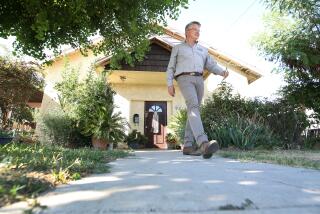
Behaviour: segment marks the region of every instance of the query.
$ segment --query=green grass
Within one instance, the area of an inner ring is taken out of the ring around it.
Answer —
[[[237,159],[243,161],[255,161],[268,163],[272,163],[289,166],[297,167],[301,167],[315,169],[320,170],[320,151],[294,150],[256,150],[250,151],[228,150],[220,150],[217,154],[223,157]]]
[[[121,150],[105,151],[94,150],[89,148],[79,149],[68,149],[61,147],[51,147],[38,144],[32,145],[17,143],[12,143],[4,146],[0,146],[0,207],[20,200],[24,200],[28,198],[35,198],[38,194],[47,190],[59,184],[67,182],[71,180],[75,180],[92,173],[101,173],[109,171],[109,166],[105,164],[115,159],[128,156],[129,152]]]

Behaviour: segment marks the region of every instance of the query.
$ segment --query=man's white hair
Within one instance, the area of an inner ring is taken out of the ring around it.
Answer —
[[[193,21],[189,23],[185,26],[185,33],[189,28],[190,26],[195,24],[199,26],[201,26],[200,22],[196,21]]]

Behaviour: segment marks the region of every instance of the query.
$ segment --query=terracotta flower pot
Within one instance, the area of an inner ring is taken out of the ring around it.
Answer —
[[[94,148],[102,150],[106,150],[107,149],[108,143],[107,141],[103,139],[99,139],[94,137],[92,137],[92,144]]]

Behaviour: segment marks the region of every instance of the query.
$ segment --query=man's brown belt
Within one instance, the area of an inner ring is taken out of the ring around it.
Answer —
[[[203,74],[199,72],[183,72],[181,73],[176,76],[175,75],[175,79],[179,77],[180,76],[184,75],[197,76],[202,76]]]

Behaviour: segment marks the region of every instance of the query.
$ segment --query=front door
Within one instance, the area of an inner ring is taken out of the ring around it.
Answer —
[[[160,148],[164,149],[167,147],[165,138],[166,134],[167,118],[167,102],[163,101],[146,101],[145,104],[145,117],[144,121],[145,127],[144,131],[145,134],[148,138],[148,142],[147,147],[150,148]]]

